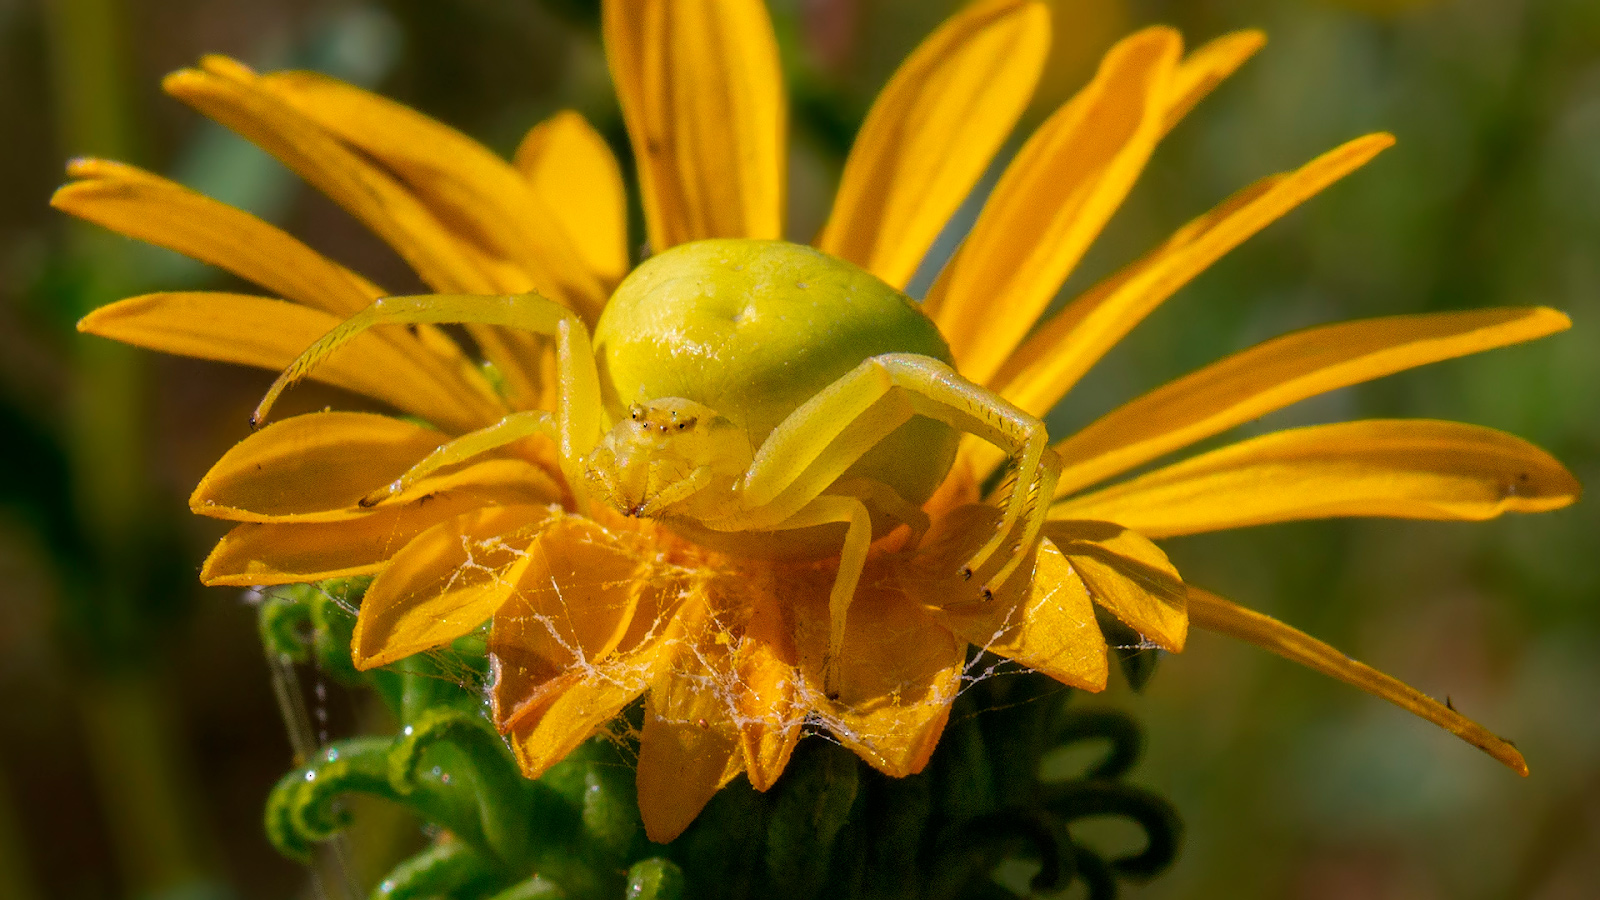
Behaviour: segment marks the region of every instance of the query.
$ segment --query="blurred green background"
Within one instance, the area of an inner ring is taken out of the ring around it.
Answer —
[[[71,154],[107,155],[140,163],[282,224],[321,250],[397,289],[415,284],[385,247],[262,155],[159,93],[160,75],[216,51],[265,67],[308,66],[377,88],[508,152],[528,126],[560,108],[580,109],[623,149],[590,0],[0,0],[0,459],[0,897],[262,898],[307,895],[305,872],[271,852],[258,824],[265,793],[291,761],[246,597],[197,585],[198,562],[221,529],[186,512],[185,496],[215,457],[246,433],[245,417],[270,375],[133,352],[74,334],[71,323],[88,308],[146,289],[231,285],[221,275],[66,220],[45,205]],[[1269,417],[1250,430],[1378,415],[1452,418],[1507,429],[1549,448],[1591,486],[1600,478],[1600,4],[1586,0],[1057,0],[1056,51],[1029,123],[1071,94],[1116,36],[1151,21],[1179,25],[1192,44],[1245,25],[1267,29],[1269,46],[1174,132],[1069,289],[1087,285],[1239,187],[1369,130],[1393,130],[1400,145],[1225,259],[1137,330],[1051,418],[1061,434],[1141,391],[1254,342],[1299,327],[1354,317],[1507,304],[1551,304],[1575,318],[1571,333],[1325,395]],[[1185,577],[1288,621],[1454,705],[1518,742],[1534,772],[1523,781],[1453,738],[1359,693],[1244,646],[1200,633],[1137,697],[1120,684],[1094,701],[1132,708],[1148,729],[1151,749],[1139,777],[1175,800],[1189,827],[1175,870],[1138,894],[1151,897],[1589,898],[1600,889],[1600,509],[1591,501],[1558,513],[1475,524],[1312,522],[1167,542]],[[773,0],[795,107],[790,237],[807,240],[822,222],[850,135],[894,65],[957,4],[945,0]],[[355,700],[309,681],[318,728],[345,734],[360,713]],[[308,390],[303,406],[348,402]]]

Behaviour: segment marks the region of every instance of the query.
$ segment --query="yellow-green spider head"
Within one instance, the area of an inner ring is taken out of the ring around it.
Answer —
[[[588,460],[588,479],[619,513],[646,516],[667,506],[649,496],[704,465],[718,475],[699,487],[698,507],[712,503],[739,476],[770,433],[796,409],[870,357],[888,353],[914,353],[950,363],[948,344],[914,301],[857,266],[811,248],[780,241],[721,239],[678,245],[642,263],[619,285],[596,326],[594,341],[602,393],[614,427]],[[849,469],[845,476],[878,479],[914,505],[925,501],[944,478],[953,461],[959,435],[946,424],[918,416],[899,428]]]
[[[697,505],[694,511],[714,515],[715,498],[725,495],[752,462],[753,450],[742,429],[704,404],[682,398],[665,398],[630,405],[627,417],[608,432],[587,459],[586,472],[591,488],[617,511],[630,516],[653,517],[669,506]]]

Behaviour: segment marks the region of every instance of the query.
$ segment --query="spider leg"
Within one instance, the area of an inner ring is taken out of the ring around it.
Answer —
[[[1017,477],[994,536],[967,561],[961,572],[985,585],[1003,583],[1014,573],[1041,529],[1061,462],[1049,448],[1045,425],[996,394],[964,380],[948,366],[932,358],[910,354],[886,354],[869,359],[806,402],[780,424],[760,447],[741,486],[741,519],[748,528],[772,528],[828,489],[860,457],[914,415],[923,415],[976,435],[1006,450],[1015,460]],[[999,553],[1009,542],[1016,545],[1010,552]]]
[[[847,525],[838,572],[829,594],[829,643],[824,659],[824,690],[831,698],[836,692],[836,675],[835,666],[842,643],[847,613],[866,561],[872,530],[870,514],[865,504],[855,497],[828,494],[814,497],[800,509],[769,530],[776,531],[792,530],[830,524],[842,523]]]
[[[649,502],[636,509],[633,514],[642,518],[647,518],[657,515],[660,510],[698,492],[710,484],[714,476],[712,466],[698,466],[688,475],[670,484],[651,497]]]
[[[401,493],[426,476],[441,468],[453,465],[535,434],[543,434],[559,442],[559,430],[554,417],[545,410],[530,410],[510,414],[493,424],[469,433],[443,444],[404,473],[392,483],[370,493],[359,501],[361,507],[371,507],[396,494]]]
[[[576,484],[583,458],[599,440],[601,425],[601,404],[597,372],[587,330],[580,319],[567,308],[531,292],[522,294],[490,296],[441,294],[381,298],[349,318],[314,343],[278,377],[251,417],[252,428],[260,425],[281,393],[307,376],[317,366],[356,335],[378,324],[479,324],[512,327],[555,337],[560,394],[555,426],[563,464],[569,483]]]

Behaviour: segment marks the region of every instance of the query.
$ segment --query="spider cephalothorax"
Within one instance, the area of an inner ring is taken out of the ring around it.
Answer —
[[[661,398],[631,405],[627,416],[610,430],[587,458],[585,476],[596,497],[624,515],[651,518],[672,507],[684,517],[703,518],[717,514],[720,508],[735,500],[733,488],[749,467],[754,451],[745,432],[710,407],[682,398]]]
[[[953,371],[948,345],[912,300],[860,268],[811,248],[781,242],[727,239],[679,245],[641,264],[617,289],[596,325],[593,343],[577,314],[536,294],[505,296],[429,295],[380,299],[317,342],[281,376],[256,413],[258,422],[279,392],[365,328],[384,323],[470,323],[524,328],[555,339],[559,384],[557,410],[524,410],[445,444],[390,486],[362,501],[374,506],[431,472],[535,433],[555,439],[569,487],[628,516],[653,517],[688,539],[727,553],[819,559],[839,555],[838,573],[830,597],[832,647],[842,639],[845,617],[873,537],[905,524],[916,542],[929,522],[920,509],[948,473],[962,432],[984,438],[1013,456],[1016,478],[993,537],[968,558],[950,562],[983,593],[1017,575],[1038,535],[1059,465],[1041,422]]]

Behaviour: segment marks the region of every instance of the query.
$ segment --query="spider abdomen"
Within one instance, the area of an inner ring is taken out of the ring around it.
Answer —
[[[951,363],[947,343],[914,301],[857,266],[811,248],[780,241],[717,239],[678,245],[640,264],[616,290],[593,334],[602,390],[612,420],[620,422],[629,406],[669,397],[685,398],[710,407],[745,431],[754,449],[796,408],[870,357],[891,353],[915,353]],[[878,444],[846,474],[883,481],[913,505],[923,503],[949,472],[959,435],[946,424],[918,416]]]

